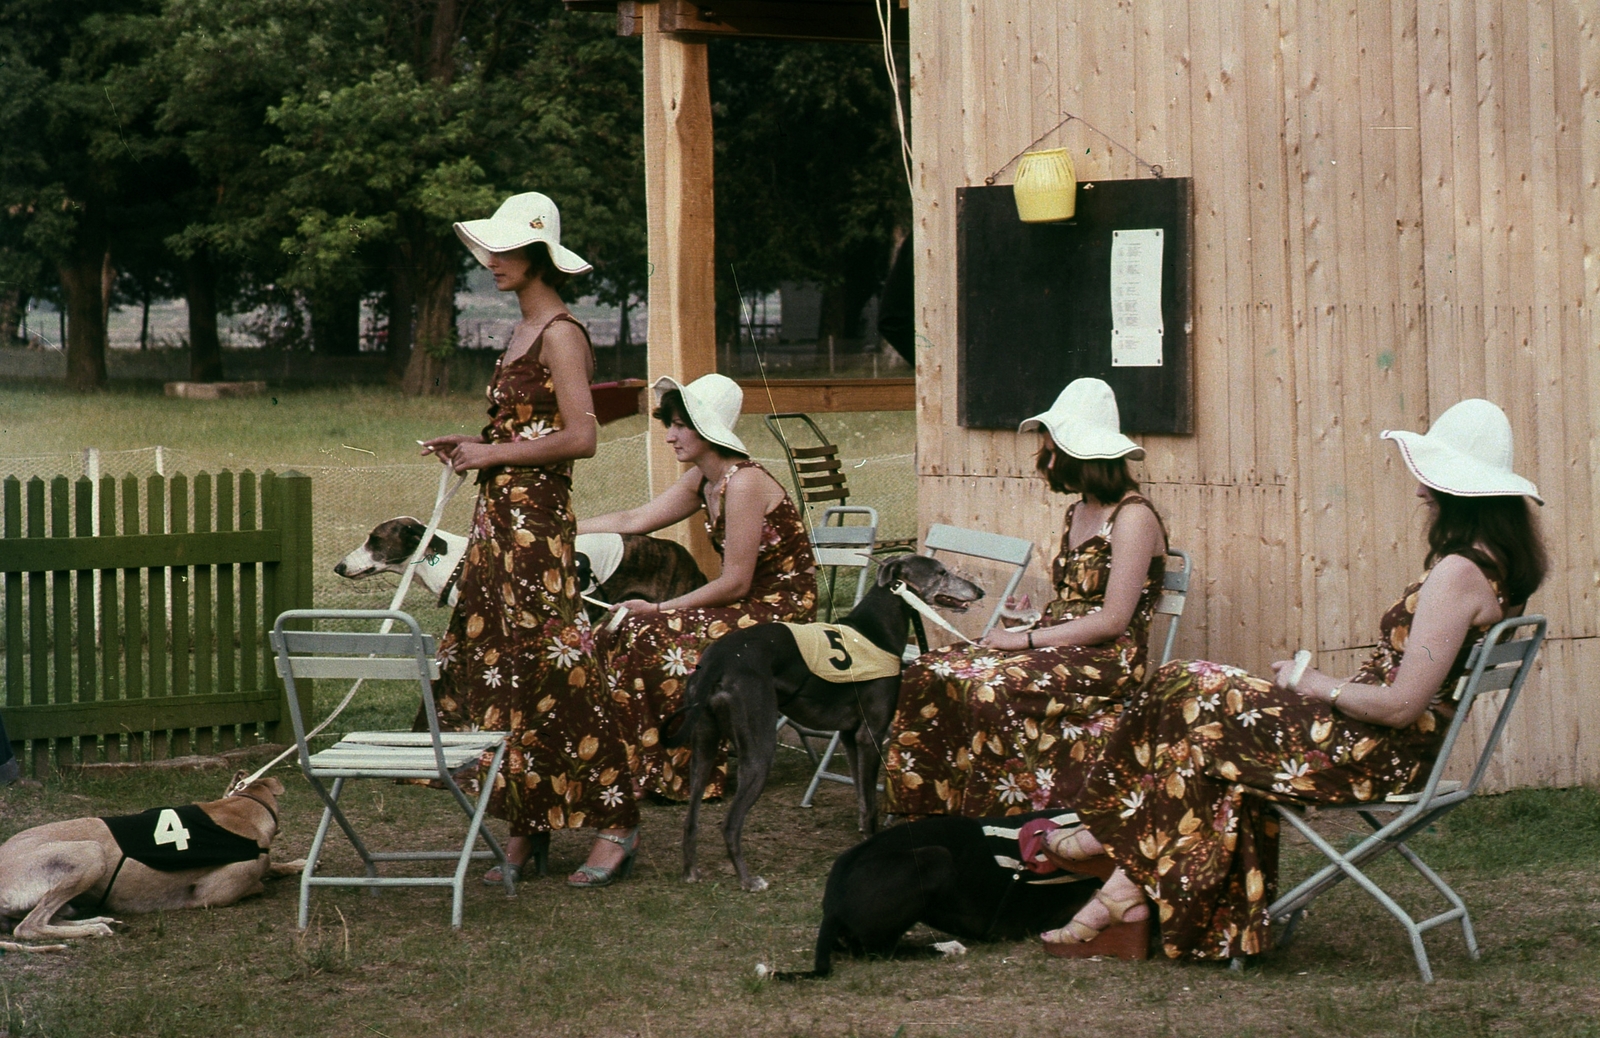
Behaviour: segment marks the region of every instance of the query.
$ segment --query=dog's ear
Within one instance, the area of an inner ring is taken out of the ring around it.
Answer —
[[[915,556],[908,556],[902,553],[887,555],[882,555],[875,553],[870,557],[879,564],[876,582],[879,586],[887,586],[899,578],[899,572],[906,560]]]
[[[431,540],[429,546],[429,555],[438,557],[442,557],[448,553],[449,547],[447,543],[440,537],[436,534]]]
[[[285,787],[281,781],[274,777],[268,777],[260,780],[259,784],[271,792],[275,797],[282,796],[285,791]]]
[[[249,773],[246,769],[239,769],[234,772],[226,787],[224,795],[233,791]]]

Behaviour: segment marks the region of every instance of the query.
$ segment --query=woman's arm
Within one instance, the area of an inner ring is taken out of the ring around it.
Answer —
[[[1318,671],[1306,671],[1296,688],[1305,698],[1329,702],[1335,687],[1340,689],[1335,705],[1339,712],[1355,719],[1396,728],[1406,728],[1421,716],[1446,678],[1471,628],[1501,620],[1502,610],[1489,581],[1477,566],[1462,556],[1451,555],[1437,562],[1420,590],[1411,628],[1404,644],[1402,662],[1392,685],[1378,686],[1337,680]],[[1281,675],[1286,668],[1280,663],[1273,666]]]
[[[1103,607],[1097,611],[1080,618],[1032,631],[1032,647],[1100,644],[1117,638],[1126,630],[1133,616],[1149,572],[1150,559],[1165,552],[1166,546],[1159,522],[1151,509],[1140,503],[1125,508],[1117,517],[1110,536],[1112,551],[1110,572]],[[1029,648],[1029,632],[1007,632],[997,628],[982,640],[984,645],[1004,650],[1016,650]]]
[[[697,488],[702,477],[698,468],[690,468],[672,486],[646,504],[633,509],[620,511],[580,520],[577,527],[577,533],[613,533],[636,534],[652,533],[694,515],[703,505]]]
[[[589,351],[582,330],[562,320],[548,327],[544,333],[540,360],[551,372],[557,402],[564,428],[536,439],[497,443],[468,440],[458,443],[451,452],[451,463],[456,472],[506,465],[529,467],[594,456],[597,440],[597,426],[589,383]]]
[[[626,603],[630,608],[647,613],[664,609],[717,607],[732,605],[742,600],[750,590],[760,549],[765,515],[784,491],[759,469],[745,468],[734,473],[729,479],[724,500],[724,551],[722,572],[716,579],[689,593],[656,606],[645,603]]]

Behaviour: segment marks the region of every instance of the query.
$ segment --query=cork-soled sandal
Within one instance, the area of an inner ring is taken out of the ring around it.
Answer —
[[[1102,929],[1096,929],[1075,918],[1059,930],[1042,935],[1046,950],[1053,956],[1069,958],[1086,958],[1094,956],[1111,956],[1126,960],[1147,960],[1150,931],[1150,914],[1139,920],[1126,920],[1126,915],[1136,907],[1146,904],[1143,894],[1139,893],[1125,900],[1113,899],[1101,889],[1093,897],[1107,908],[1111,923]],[[1063,934],[1070,940],[1053,940],[1049,938]]]
[[[1083,845],[1082,838],[1091,836],[1086,826],[1079,826],[1070,830],[1064,829],[1053,831],[1046,836],[1043,853],[1053,863],[1059,867],[1075,873],[1092,876],[1103,881],[1109,878],[1117,867],[1115,861],[1102,850],[1090,852]]]

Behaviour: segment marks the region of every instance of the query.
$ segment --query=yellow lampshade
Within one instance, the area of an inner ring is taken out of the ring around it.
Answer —
[[[1013,187],[1019,218],[1022,222],[1035,223],[1059,221],[1072,218],[1075,212],[1076,178],[1070,155],[1065,148],[1026,153],[1020,158]]]

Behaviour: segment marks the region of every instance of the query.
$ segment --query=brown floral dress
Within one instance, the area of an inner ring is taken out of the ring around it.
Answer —
[[[607,695],[594,652],[592,633],[578,595],[573,551],[576,523],[570,504],[571,462],[536,467],[498,467],[480,471],[481,490],[458,584],[459,598],[439,650],[441,676],[434,687],[441,727],[453,730],[506,730],[512,743],[492,795],[489,813],[507,820],[513,837],[564,827],[626,828],[638,822],[617,711]],[[502,357],[488,390],[490,420],[483,433],[490,443],[535,439],[563,428],[550,371],[540,361],[543,331],[530,348],[508,364]],[[565,313],[554,320],[577,321]]]
[[[1473,628],[1429,709],[1404,730],[1362,722],[1233,667],[1202,661],[1173,661],[1156,672],[1150,686],[1134,699],[1074,807],[1108,852],[1145,890],[1157,908],[1164,952],[1170,958],[1224,959],[1269,949],[1267,908],[1276,896],[1279,831],[1264,800],[1314,804],[1367,802],[1419,788],[1435,759],[1454,710],[1444,694],[1464,672],[1472,648],[1487,628]],[[1376,685],[1392,683],[1400,666],[1425,573],[1383,617],[1378,645],[1351,680]]]
[[[647,791],[678,800],[687,798],[689,747],[669,750],[661,744],[661,723],[681,706],[687,675],[695,669],[704,648],[733,629],[768,622],[808,622],[814,619],[816,604],[815,564],[806,529],[792,501],[786,496],[764,516],[758,557],[749,592],[742,601],[728,606],[667,610],[653,614],[627,617],[615,632],[597,631],[597,647],[604,664],[608,694],[625,708],[629,766],[635,779]],[[707,521],[706,528],[719,555],[724,549],[727,481],[737,469],[762,466],[745,459],[730,467],[715,487],[708,491],[703,480],[700,493],[707,504],[713,495],[720,501],[715,522]],[[726,769],[726,757],[721,753],[705,797],[721,796]]]
[[[1125,698],[1144,680],[1149,627],[1163,584],[1165,556],[1151,560],[1144,587],[1128,626],[1118,638],[1097,645],[1049,647],[1009,652],[973,645],[955,646],[925,654],[905,670],[885,768],[889,811],[910,816],[949,813],[975,817],[999,816],[1066,806],[1081,787],[1088,768],[1115,727]],[[1112,561],[1111,528],[1119,511],[1132,502],[1153,508],[1145,498],[1130,494],[1120,502],[1099,531],[1074,548],[1069,545],[1075,502],[1069,511],[1051,576],[1058,596],[1048,605],[1038,630],[1079,618],[1102,609]]]

